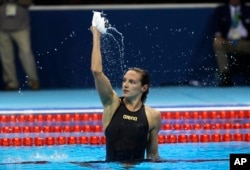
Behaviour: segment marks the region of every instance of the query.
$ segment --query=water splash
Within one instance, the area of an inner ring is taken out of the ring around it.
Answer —
[[[122,77],[126,68],[127,67],[125,63],[124,56],[125,52],[124,51],[124,38],[123,34],[113,27],[109,27],[107,30],[107,31],[102,37],[102,45],[101,50],[103,54],[105,62],[103,63],[105,71],[107,71],[107,75],[109,76],[116,77],[115,79],[111,79],[111,83],[115,86],[120,86]],[[118,70],[117,71],[117,66],[120,66],[120,69]],[[117,48],[117,51],[113,51],[116,50]],[[120,57],[115,56],[117,55]],[[121,79],[119,79],[120,76]]]
[[[68,155],[64,153],[60,153],[56,151],[55,150],[53,154],[52,152],[51,156],[50,154],[46,154],[38,153],[39,152],[35,153],[32,157],[35,159],[40,160],[44,160],[59,161],[64,160],[68,158]]]
[[[123,34],[116,29],[117,28],[111,27],[107,30],[111,30],[117,33],[121,38],[121,44],[119,44],[119,43],[111,33],[106,33],[111,37],[112,37],[117,44],[119,49],[120,58],[118,59],[120,60],[121,68],[121,69],[123,73],[125,68],[123,67],[126,67],[124,60],[124,54],[125,56],[124,49],[124,38]]]
[[[39,56],[37,58],[45,56],[53,55],[58,52],[59,52],[62,47],[63,47],[65,42],[76,37],[76,34],[74,30],[73,30],[67,35],[66,35],[60,43],[63,46],[61,47],[59,46],[53,48],[49,50],[43,51],[35,51],[37,52],[33,55]],[[21,94],[23,94],[23,91],[22,90],[28,87],[28,82],[29,78],[26,74],[24,82],[21,82],[20,84],[20,88],[18,89],[18,93]],[[37,70],[43,70],[43,68],[42,64],[38,59],[36,62],[36,66]]]

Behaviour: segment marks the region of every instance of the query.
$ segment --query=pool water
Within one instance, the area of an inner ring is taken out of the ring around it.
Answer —
[[[105,162],[105,145],[60,145],[36,147],[0,147],[1,154],[0,157],[0,170],[11,170],[13,169],[18,170],[28,169],[45,170],[64,170],[102,169],[147,169],[160,170],[164,169],[169,170],[175,169],[186,170],[194,169],[205,170],[216,170],[220,169],[224,170],[229,169],[229,155],[232,153],[250,153],[250,142],[215,142],[213,143],[186,143],[164,144],[159,144],[159,153],[163,161],[161,162],[144,162],[131,164],[115,163],[111,163]]]
[[[83,113],[83,119],[79,121],[76,113],[94,112],[98,112],[102,111],[98,97],[94,90],[86,90],[41,91],[34,93],[30,92],[14,93],[1,93],[0,98],[0,170],[57,170],[114,169],[124,169],[181,170],[229,170],[229,164],[230,154],[235,153],[250,153],[250,123],[249,88],[209,88],[205,90],[200,88],[168,88],[162,89],[153,89],[148,104],[162,111],[162,128],[159,134],[159,153],[163,161],[159,162],[146,162],[125,164],[123,163],[111,163],[105,162],[105,146],[102,142],[97,144],[95,140],[88,139],[89,144],[86,144],[84,140],[80,141],[80,137],[93,136],[97,134],[103,136],[103,132],[100,129],[101,122],[98,115],[97,120],[91,116],[86,121]],[[18,139],[33,139],[34,143],[25,145],[18,140],[9,142],[8,139],[12,139],[15,137]],[[46,142],[46,137],[60,137],[58,136],[67,138],[67,142],[57,139]],[[198,141],[189,139],[193,134],[200,137],[209,135],[212,138],[199,138]],[[35,142],[36,137],[41,137],[43,142]],[[77,125],[81,125],[82,129],[73,128]],[[55,115],[52,121],[48,114]],[[73,137],[71,143],[69,143],[68,137]],[[41,119],[40,114],[46,115],[46,117]],[[168,138],[170,134],[176,137],[177,138]],[[70,127],[74,129],[72,133],[67,127]],[[224,139],[223,135],[233,135],[228,137]],[[66,115],[72,115],[73,117],[66,117]],[[161,94],[167,94],[171,98]],[[16,103],[13,107],[13,99]],[[235,134],[240,135],[235,138]],[[61,116],[65,117],[62,121]],[[222,136],[214,136],[218,134]]]
[[[160,170],[164,169],[169,170],[175,169],[186,170],[208,170],[229,169],[229,165],[230,154],[235,153],[239,154],[250,153],[249,122],[249,117],[250,111],[242,111],[222,111],[180,112],[176,111],[170,112],[162,112],[162,127],[159,133],[159,152],[162,161],[154,162],[145,161],[138,163],[111,163],[105,162],[105,142],[102,140],[104,136],[101,126],[101,114],[96,112],[90,113],[72,113],[62,114],[58,113],[52,114],[14,114],[6,115],[2,114],[0,120],[1,122],[0,127],[1,131],[0,136],[0,170],[21,170],[25,169],[32,170],[52,170],[103,169],[147,169]],[[191,139],[192,135],[200,136],[198,142]],[[88,139],[86,144],[84,139]],[[33,142],[29,143],[28,139]],[[225,138],[227,134],[229,138]],[[203,139],[202,137],[208,137]],[[35,139],[41,139],[40,141]]]

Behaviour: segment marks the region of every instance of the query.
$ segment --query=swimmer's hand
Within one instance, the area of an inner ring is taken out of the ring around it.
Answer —
[[[101,32],[94,26],[92,26],[91,25],[90,30],[92,33],[94,37],[95,35],[99,37],[101,36]]]
[[[159,155],[154,156],[152,155],[148,155],[147,158],[147,160],[149,160],[153,162],[157,162],[161,160],[161,157],[160,159]]]
[[[103,12],[93,11],[94,15],[93,13],[92,24],[92,26],[94,26],[103,34],[105,34],[107,30],[108,27],[110,27],[110,25],[108,21],[104,16],[106,14],[101,13]]]

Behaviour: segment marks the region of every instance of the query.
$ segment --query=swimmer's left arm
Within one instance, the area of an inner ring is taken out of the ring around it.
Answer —
[[[153,127],[150,131],[149,135],[149,139],[147,149],[147,159],[151,159],[156,160],[160,159],[160,157],[158,151],[158,133],[161,127],[161,113],[159,111],[153,110],[151,118],[153,126]]]

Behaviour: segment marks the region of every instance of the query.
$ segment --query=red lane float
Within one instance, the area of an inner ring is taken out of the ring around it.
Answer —
[[[60,113],[38,114],[4,114],[0,115],[0,146],[42,146],[61,145],[84,144],[98,145],[107,143],[101,125],[102,113],[83,113]],[[220,111],[213,110],[215,111],[172,111],[162,112],[162,119],[164,123],[161,128],[162,132],[158,136],[158,143],[163,144],[167,143],[208,142],[228,142],[235,141],[250,142],[250,135],[247,131],[250,127],[250,110],[230,110]]]
[[[191,124],[187,123],[181,124],[172,124],[166,123],[168,124],[163,124],[161,128],[163,130],[202,130],[200,129],[207,130],[222,130],[239,129],[250,129],[250,123],[241,123],[243,124],[237,123],[221,123],[223,124],[217,123],[212,123],[214,124],[208,123],[202,123],[204,124],[197,123]]]
[[[90,145],[102,145],[106,143],[106,139],[105,136],[67,136],[69,137],[63,136],[54,137],[52,136],[49,136],[45,137],[33,137],[35,138],[30,137],[18,138],[20,137],[8,138],[0,138],[0,146],[43,146],[64,145],[83,144]],[[174,143],[195,143],[202,142],[200,143],[215,142],[229,142],[233,141],[250,142],[250,133],[244,134],[239,133],[231,134],[228,133],[224,134],[189,134],[191,135],[184,134],[176,135],[172,134],[166,135],[158,135],[158,142],[159,144]]]
[[[248,110],[234,110],[220,111],[222,110],[216,111],[185,111],[181,112],[179,111],[175,111],[169,112],[171,111],[163,112],[162,113],[162,119],[225,119],[250,118],[250,111]]]

